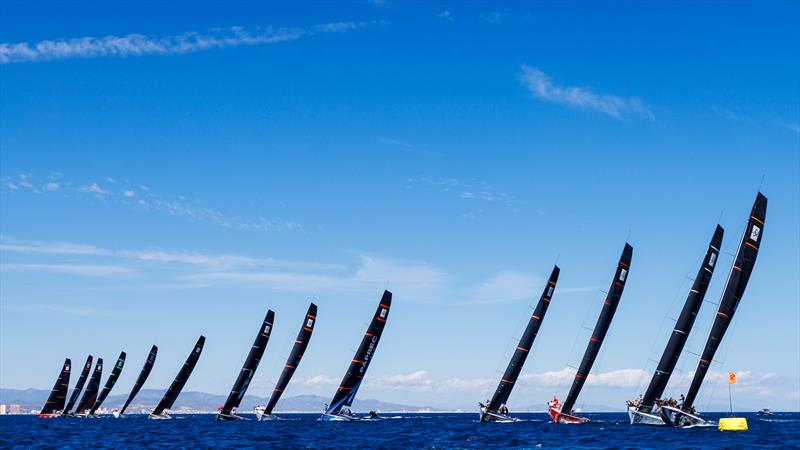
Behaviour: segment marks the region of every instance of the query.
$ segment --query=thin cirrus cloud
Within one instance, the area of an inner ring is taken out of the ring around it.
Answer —
[[[653,112],[638,97],[623,97],[607,94],[598,94],[587,88],[578,86],[560,86],[554,83],[549,76],[537,68],[522,64],[519,78],[521,83],[537,98],[547,101],[585,110],[602,113],[618,119],[637,117],[654,120]]]
[[[321,24],[308,28],[278,28],[270,26],[248,29],[241,27],[216,28],[203,32],[192,31],[170,36],[152,36],[140,34],[130,34],[123,36],[85,37],[69,39],[47,40],[36,42],[0,43],[0,64],[5,64],[83,58],[114,57],[123,57],[147,55],[176,55],[230,47],[263,45],[296,40],[315,33],[340,33],[372,25],[381,25],[384,21],[362,22],[354,22],[350,21]]]
[[[228,214],[216,209],[202,206],[198,201],[191,202],[182,196],[171,198],[160,195],[144,185],[133,186],[123,186],[111,177],[105,177],[104,181],[85,184],[76,184],[59,173],[52,175],[46,180],[41,180],[28,173],[13,176],[2,177],[2,187],[12,193],[30,192],[39,195],[48,195],[61,194],[66,199],[77,199],[90,197],[99,200],[118,200],[117,203],[139,211],[161,212],[173,217],[182,218],[195,222],[201,222],[232,229],[263,232],[286,231],[305,231],[305,226],[293,220],[278,220],[261,217],[255,218],[251,217],[247,218]]]
[[[72,275],[95,277],[122,276],[135,274],[137,272],[130,268],[117,266],[86,264],[48,264],[20,263],[5,263],[0,266],[3,272],[43,272],[55,274]]]
[[[223,269],[273,267],[295,269],[329,271],[340,271],[345,269],[343,265],[314,262],[281,260],[273,258],[256,258],[247,256],[231,254],[212,254],[196,252],[172,251],[157,249],[113,250],[92,245],[63,242],[50,242],[30,240],[21,240],[6,236],[0,236],[0,252],[22,254],[62,255],[80,257],[104,257],[121,260],[127,263],[156,264],[175,264],[198,267],[206,269]],[[46,266],[34,265],[27,270],[41,269],[46,270]]]

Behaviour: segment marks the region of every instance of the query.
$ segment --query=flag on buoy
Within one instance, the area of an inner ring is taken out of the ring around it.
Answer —
[[[728,376],[729,378],[729,383],[732,384],[737,384],[737,381],[735,372],[729,372]]]

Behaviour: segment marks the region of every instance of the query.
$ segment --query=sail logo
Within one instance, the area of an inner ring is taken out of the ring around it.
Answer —
[[[310,328],[313,327],[314,321],[314,320],[309,318],[306,323],[306,326]]]
[[[263,331],[264,334],[269,334],[271,329],[271,324],[266,324]]]
[[[761,230],[757,225],[753,225],[753,227],[750,234],[750,239],[757,242],[759,238]]]
[[[370,344],[366,351],[362,365],[359,370],[359,373],[364,373],[367,365],[376,347],[377,341],[377,336],[373,336],[370,342]]]
[[[196,346],[195,353],[199,353],[198,354],[202,351],[202,347],[198,346],[197,348]]]
[[[625,281],[627,274],[627,270],[623,268],[622,268],[620,272],[619,280],[623,282]]]
[[[552,296],[553,291],[553,287],[551,285],[548,289],[546,296],[548,298]]]
[[[708,265],[713,268],[717,258],[717,254],[712,252],[709,258],[709,262]]]
[[[386,318],[386,317],[388,310],[384,308],[382,308],[379,315],[382,318]]]
[[[154,362],[155,358],[155,355],[151,354],[148,358],[149,363],[150,362]]]

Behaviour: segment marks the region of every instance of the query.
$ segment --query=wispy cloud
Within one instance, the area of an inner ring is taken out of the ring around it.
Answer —
[[[312,262],[282,260],[273,258],[259,258],[230,254],[213,254],[194,252],[171,251],[158,249],[113,250],[90,245],[64,242],[47,242],[15,239],[7,236],[0,236],[0,252],[13,253],[107,257],[119,258],[131,261],[151,263],[173,263],[214,269],[253,268],[273,267],[310,270],[340,271],[345,269],[343,265]]]
[[[110,57],[122,57],[148,55],[175,55],[230,47],[263,45],[296,40],[304,36],[318,32],[343,32],[383,22],[340,22],[316,25],[309,29],[295,28],[278,28],[270,26],[247,29],[240,27],[216,28],[203,32],[192,31],[170,36],[151,36],[139,34],[130,34],[122,36],[88,37],[54,40],[45,40],[34,43],[25,42],[13,43],[0,43],[0,64],[43,61],[61,59]]]
[[[449,394],[467,392],[487,392],[497,385],[499,378],[448,378],[436,379],[431,377],[427,370],[419,370],[410,373],[369,377],[364,380],[365,385],[375,389],[388,391],[421,392],[440,394]],[[641,379],[649,378],[649,373],[640,369],[628,368],[590,374],[587,380],[587,385],[598,387],[621,388],[637,388]],[[518,385],[530,388],[548,388],[569,386],[573,382],[576,370],[565,366],[562,370],[539,373],[530,373],[521,375],[518,380]],[[318,375],[302,380],[303,384],[314,387],[335,386],[340,380],[323,375]]]
[[[508,13],[493,12],[488,13],[480,14],[480,19],[485,22],[492,25],[498,25],[504,23],[505,19],[508,17]]]
[[[232,215],[210,207],[201,206],[199,201],[189,201],[182,196],[172,197],[163,196],[143,185],[129,186],[110,177],[104,177],[102,184],[98,182],[80,183],[77,189],[73,187],[74,183],[64,178],[63,174],[55,174],[44,180],[36,179],[30,174],[25,173],[12,177],[2,177],[2,186],[9,191],[18,193],[27,191],[37,194],[61,194],[66,198],[79,198],[88,196],[100,200],[116,200],[120,204],[139,211],[155,211],[197,222],[202,222],[238,230],[283,232],[284,231],[305,231],[305,226],[293,220],[280,220],[264,218],[243,217]]]
[[[4,272],[42,272],[58,274],[73,275],[95,277],[122,276],[135,274],[135,270],[125,267],[102,265],[80,264],[44,264],[22,263],[3,263],[0,268]]]
[[[409,184],[418,184],[430,186],[452,194],[458,198],[471,201],[480,201],[492,203],[504,204],[508,206],[518,206],[522,203],[511,195],[498,190],[488,183],[477,180],[466,180],[450,177],[439,178],[425,177],[409,178]]]
[[[519,78],[522,84],[536,97],[544,100],[581,109],[603,113],[615,118],[625,118],[635,116],[653,120],[654,116],[651,111],[639,98],[633,97],[626,98],[607,94],[598,94],[586,88],[577,86],[561,86],[554,84],[546,74],[539,69],[526,65],[522,65]]]
[[[36,313],[35,314],[47,313],[66,314],[80,317],[101,318],[114,317],[119,315],[116,312],[94,308],[74,307],[64,307],[48,305],[26,304],[22,305],[14,304],[9,304],[3,303],[0,309],[8,311]]]
[[[180,277],[181,281],[185,281],[202,285],[249,284],[268,289],[299,292],[316,292],[323,291],[345,293],[373,292],[377,289],[388,287],[405,296],[420,301],[434,301],[439,299],[450,280],[450,275],[442,269],[428,263],[362,254],[357,254],[359,264],[352,270],[342,273],[322,273],[318,271],[255,270],[241,271],[210,271],[190,274]]]
[[[437,18],[450,22],[454,20],[453,16],[451,12],[447,10],[443,11],[442,11],[436,15]]]

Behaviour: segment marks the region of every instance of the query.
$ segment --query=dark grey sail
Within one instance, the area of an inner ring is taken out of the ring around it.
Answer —
[[[560,271],[559,267],[555,265],[545,287],[515,351],[493,396],[488,404],[484,405],[480,421],[493,421],[507,414],[506,404],[531,349],[534,341],[548,308],[556,286]]]
[[[75,414],[79,415],[83,415],[87,413],[89,408],[94,405],[96,400],[102,375],[103,363],[103,358],[98,358],[93,372],[90,378],[85,391],[75,410]]]
[[[71,360],[66,358],[52,390],[38,416],[41,418],[48,418],[56,416],[59,412],[63,410],[65,405],[71,368]]]
[[[172,407],[189,378],[202,352],[205,340],[205,336],[200,336],[193,349],[174,380],[154,410],[151,412],[150,417],[157,418],[164,416],[164,412]]]
[[[68,402],[61,415],[65,415],[69,414],[76,402],[84,386],[92,367],[93,358],[92,355],[89,355],[82,370],[78,380],[75,386]]]
[[[238,408],[255,373],[268,343],[274,323],[274,311],[268,310],[267,314],[262,324],[240,372],[225,403],[221,408],[217,416],[217,420],[232,420],[241,418],[233,413]]]
[[[760,191],[754,203],[725,288],[723,292],[713,324],[689,389],[685,397],[682,407],[684,411],[691,409],[710,365],[743,296],[756,261],[763,234],[767,205],[767,199]]]
[[[308,309],[302,325],[280,377],[274,389],[269,401],[264,410],[264,414],[268,415],[271,414],[278,401],[289,383],[307,348],[316,322],[317,306],[312,302]]]
[[[384,291],[378,307],[357,351],[331,402],[324,413],[322,418],[327,420],[340,414],[343,408],[351,406],[365,374],[372,360],[386,323],[391,305],[392,295],[390,291]]]
[[[721,226],[717,225],[700,268],[699,269],[671,335],[658,364],[655,372],[637,408],[638,411],[647,413],[651,412],[657,399],[661,398],[666,386],[682,352],[705,296],[715,268],[723,237],[724,231]]]
[[[142,369],[126,401],[122,407],[117,413],[117,415],[123,415],[130,404],[146,381],[152,369],[157,356],[158,349],[156,345],[153,345]]]
[[[596,359],[616,311],[627,280],[632,257],[633,247],[626,243],[617,267],[614,278],[603,304],[601,311],[580,365],[570,390],[561,407],[561,414],[571,414],[576,401]]]
[[[117,361],[112,370],[107,381],[94,404],[91,408],[88,414],[93,416],[97,410],[98,410],[113,388],[123,369],[126,357],[126,353],[124,351],[120,353]]]

